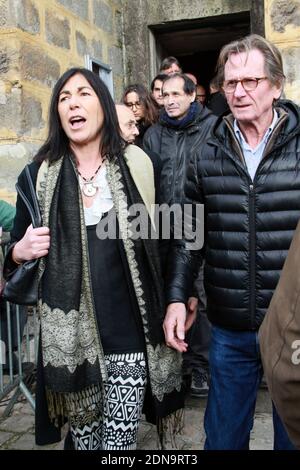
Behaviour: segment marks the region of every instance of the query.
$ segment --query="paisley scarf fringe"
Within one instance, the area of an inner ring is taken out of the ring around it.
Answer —
[[[158,446],[161,450],[172,449],[177,449],[176,436],[181,435],[183,430],[184,424],[184,409],[182,408],[163,418],[157,418],[157,428]]]
[[[50,421],[54,423],[57,428],[61,427],[67,419],[70,424],[76,427],[81,427],[86,425],[90,425],[95,421],[99,419],[99,414],[101,411],[102,395],[100,386],[96,385],[93,385],[77,392],[65,393],[54,392],[54,391],[47,389],[46,394],[48,406],[48,410]]]

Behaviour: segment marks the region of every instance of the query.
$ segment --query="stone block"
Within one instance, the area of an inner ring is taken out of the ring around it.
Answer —
[[[4,50],[0,50],[0,74],[7,73],[9,69],[10,59],[8,54],[7,51]]]
[[[250,435],[250,450],[273,450],[273,435],[272,430],[273,426],[272,421],[272,414],[268,413],[256,413],[254,421],[254,425]]]
[[[269,393],[267,389],[260,388],[257,395],[256,407],[255,408],[256,413],[261,413],[265,414],[267,413],[271,414],[272,412],[272,404],[271,399]]]
[[[81,32],[77,31],[76,32],[76,46],[78,54],[79,55],[83,58],[86,53],[87,55],[87,42],[86,38]]]
[[[30,430],[33,430],[34,424],[34,417],[28,414],[24,415],[15,416],[11,416],[0,423],[0,430],[5,431],[17,433],[21,433],[26,432]]]
[[[0,431],[0,447],[6,442],[13,436],[13,433]]]
[[[20,113],[21,99],[21,94],[22,94],[20,89],[16,89],[5,93],[2,97],[0,105],[0,111],[1,119],[0,128],[15,132],[17,135],[20,131],[20,127],[21,117]]]
[[[8,20],[8,5],[7,0],[0,0],[0,27],[2,27],[7,26]]]
[[[112,0],[113,4],[119,9],[121,10],[123,7],[124,0]]]
[[[93,58],[100,60],[101,60],[103,55],[102,48],[102,42],[98,40],[93,39],[91,45],[91,51]]]
[[[39,144],[24,143],[20,143],[5,145],[0,145],[0,185],[1,197],[8,195],[5,199],[12,202],[15,197],[15,184],[18,176],[24,167],[37,151]]]
[[[35,443],[35,435],[31,433],[27,433],[21,436],[11,444],[9,448],[15,450],[37,450],[38,448]]]
[[[31,0],[24,0],[21,2],[18,0],[13,0],[10,2],[11,6],[11,14],[13,25],[31,34],[38,34],[40,31],[40,21],[39,14],[38,10],[34,4]]]
[[[28,414],[32,416],[34,416],[34,411],[30,405],[29,402],[25,401],[21,401],[23,402],[18,402],[14,405],[13,412],[15,415]]]
[[[48,10],[46,13],[46,22],[45,20],[46,28],[46,37],[48,42],[62,48],[70,49],[70,21],[66,18],[61,18],[51,11]]]
[[[115,32],[117,36],[117,40],[120,41],[121,44],[122,42],[123,29],[122,22],[122,14],[120,11],[116,11],[115,16]]]
[[[49,56],[46,52],[38,48],[24,43],[21,48],[20,54],[21,66],[21,70],[24,79],[31,81],[37,81],[52,88],[54,86],[60,75],[60,67],[58,61]]]
[[[300,26],[300,7],[299,0],[274,0],[272,4],[270,15],[271,20],[271,24],[274,31],[283,33],[285,31],[285,27],[289,24],[296,26]]]
[[[109,65],[112,67],[113,73],[120,74],[120,76],[123,72],[123,68],[122,63],[123,65],[122,49],[118,47],[112,46],[114,47],[109,48]]]
[[[96,26],[107,32],[112,33],[113,29],[113,13],[112,8],[100,0],[94,0],[93,3],[93,20]]]
[[[41,103],[38,99],[31,96],[26,96],[22,101],[22,110],[21,108],[22,119],[21,123],[22,129],[21,128],[22,134],[30,134],[33,129],[41,129],[45,126],[45,122],[42,116],[42,107]]]
[[[300,47],[290,47],[282,50],[281,51],[282,55],[284,72],[285,74],[287,83],[291,83],[292,84],[295,80],[299,79],[299,74],[300,52]]]
[[[114,97],[114,101],[117,102],[121,101],[122,96],[124,88],[124,84],[123,75],[124,74],[120,75],[113,74],[113,83]]]
[[[81,19],[87,20],[88,18],[88,5],[89,1],[87,0],[79,0],[81,1],[75,0],[57,0],[57,3],[59,3],[69,10],[75,15]]]

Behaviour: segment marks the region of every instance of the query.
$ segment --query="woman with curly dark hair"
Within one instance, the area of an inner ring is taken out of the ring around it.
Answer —
[[[125,88],[122,98],[122,102],[127,106],[131,108],[133,112],[137,122],[137,126],[140,134],[136,137],[135,144],[142,148],[142,142],[144,134],[149,127],[153,124],[157,122],[159,113],[159,108],[157,104],[153,98],[150,92],[141,84],[131,84]]]

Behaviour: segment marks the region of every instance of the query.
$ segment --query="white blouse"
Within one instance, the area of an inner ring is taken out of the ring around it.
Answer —
[[[102,217],[104,213],[107,213],[113,206],[113,202],[111,192],[107,182],[106,173],[106,167],[104,164],[94,178],[93,185],[97,187],[98,189],[93,201],[92,205],[88,208],[84,206],[85,225],[93,225],[98,224]],[[83,182],[79,175],[79,181],[80,187],[82,190]]]

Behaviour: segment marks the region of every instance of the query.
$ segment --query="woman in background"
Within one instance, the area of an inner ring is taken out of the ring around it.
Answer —
[[[135,145],[142,146],[143,137],[146,131],[149,127],[157,122],[159,114],[159,107],[149,91],[141,84],[133,84],[126,87],[123,94],[122,98],[122,102],[127,106],[131,108],[134,114],[136,120],[139,133],[135,140]]]

